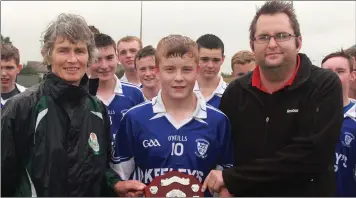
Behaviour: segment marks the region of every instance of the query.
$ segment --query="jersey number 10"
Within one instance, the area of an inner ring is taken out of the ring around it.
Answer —
[[[181,156],[183,154],[184,148],[183,144],[179,142],[177,143],[173,142],[172,145],[172,150],[171,155]]]

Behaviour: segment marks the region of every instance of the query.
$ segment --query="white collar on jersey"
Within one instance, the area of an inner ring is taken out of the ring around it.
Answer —
[[[16,88],[18,89],[20,93],[24,92],[26,89],[27,88],[17,83],[15,83]],[[1,104],[3,104],[4,105],[7,101],[9,99],[5,100],[2,98],[1,99]]]
[[[206,103],[201,94],[194,92],[197,98],[197,105],[194,112],[193,111],[192,117],[196,119],[206,119],[207,117]],[[158,95],[152,99],[153,112],[157,114],[163,114],[167,113],[166,110],[166,109],[162,100],[161,91],[159,91]],[[161,116],[156,117],[157,118]]]
[[[123,82],[127,82],[130,83],[127,78],[125,72],[124,74],[121,78],[120,80]],[[141,87],[142,83],[137,83],[139,84],[133,84],[139,87]]]
[[[215,95],[219,96],[220,97],[222,96],[224,92],[227,87],[228,84],[224,81],[222,76],[220,76],[220,80],[218,85],[216,89],[213,92],[211,96],[206,99],[206,101],[208,101]],[[199,92],[200,92],[200,90],[199,85],[197,80],[195,83],[194,90],[194,91]]]
[[[356,100],[350,98],[350,102],[352,102],[355,104],[344,114],[344,118],[347,117],[349,117],[356,121]]]
[[[115,74],[114,77],[116,81],[114,92],[116,94],[123,94],[122,86],[120,80]]]
[[[121,84],[120,80],[115,74],[114,77],[116,81],[114,90],[114,94],[107,100],[105,100],[98,95],[95,96],[102,101],[106,106],[109,106],[111,102],[112,102],[116,95],[123,95],[122,85]]]

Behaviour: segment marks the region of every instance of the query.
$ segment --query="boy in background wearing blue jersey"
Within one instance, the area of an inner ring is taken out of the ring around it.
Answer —
[[[112,167],[123,180],[134,180],[139,181],[143,184],[148,184],[157,176],[163,175],[168,172],[174,170],[195,176],[202,183],[210,171],[216,168],[227,168],[232,166],[233,160],[233,150],[230,135],[230,124],[228,119],[222,112],[207,104],[200,94],[193,91],[195,82],[199,69],[198,63],[199,59],[197,44],[189,38],[181,35],[171,35],[162,39],[158,44],[156,51],[156,58],[157,74],[161,83],[162,89],[152,101],[141,104],[127,111],[122,120],[115,140],[115,149],[112,159]],[[207,191],[206,196],[212,196]]]
[[[331,53],[322,60],[322,67],[333,71],[337,73],[342,83],[343,92],[344,114],[344,121],[342,127],[339,141],[336,146],[335,158],[335,162],[334,169],[336,173],[337,183],[337,196],[345,197],[356,197],[356,139],[355,141],[356,133],[356,108],[355,101],[348,98],[348,94],[350,86],[350,81],[354,80],[351,74],[354,68],[353,63],[352,57],[347,54],[342,50],[339,52]]]
[[[146,101],[151,100],[152,100],[152,98],[156,97],[160,89],[161,88],[160,83],[156,76],[155,55],[155,49],[150,45],[143,48],[138,52],[137,53],[134,61],[135,67],[136,70],[141,83],[142,83],[142,89],[143,95]]]
[[[100,33],[94,35],[95,40],[95,44],[99,52],[97,60],[90,67],[90,72],[91,78],[99,78],[99,85],[97,91],[97,96],[107,107],[111,125],[112,145],[114,140],[116,132],[118,128],[123,115],[127,110],[136,105],[144,102],[144,98],[140,89],[134,85],[126,82],[121,82],[115,74],[116,73],[118,60],[115,41],[109,36],[105,34]]]
[[[219,106],[221,97],[225,90],[227,86],[227,84],[219,74],[220,69],[225,59],[224,52],[224,44],[220,38],[212,34],[205,34],[197,39],[198,48],[199,50],[199,64],[200,70],[195,84],[194,91],[200,91],[204,98],[206,102],[216,108],[220,107]]]

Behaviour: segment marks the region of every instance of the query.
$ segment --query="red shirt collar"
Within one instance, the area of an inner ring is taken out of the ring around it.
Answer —
[[[262,84],[260,76],[260,70],[258,65],[257,65],[253,72],[252,77],[252,86],[254,86],[263,91],[267,93],[268,93],[266,89],[262,86]],[[293,82],[299,69],[300,65],[300,57],[301,56],[297,55],[297,63],[296,68],[294,73],[289,80],[288,80],[284,86],[279,89],[279,90],[287,86],[290,86]]]

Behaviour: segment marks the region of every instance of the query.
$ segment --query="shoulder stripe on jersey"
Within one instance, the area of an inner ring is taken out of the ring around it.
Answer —
[[[144,102],[135,106],[132,107],[126,111],[126,112],[123,116],[121,120],[123,119],[128,112],[139,107],[149,104],[151,104],[151,101],[148,101]]]
[[[125,82],[121,82],[122,87],[123,86],[126,86],[134,88],[140,91],[141,92],[142,92],[140,88],[133,84]]]
[[[228,118],[223,112],[216,108],[208,104],[207,103],[206,107],[219,113],[223,115],[227,118]]]

